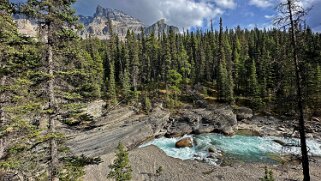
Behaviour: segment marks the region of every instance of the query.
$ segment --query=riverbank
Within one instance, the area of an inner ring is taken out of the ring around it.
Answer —
[[[232,162],[223,166],[214,166],[200,161],[190,160],[184,161],[167,156],[164,152],[153,146],[149,146],[145,148],[137,148],[142,142],[166,135],[174,136],[196,132],[209,132],[213,131],[222,132],[226,131],[226,134],[231,131],[237,134],[237,129],[246,130],[245,132],[257,133],[262,136],[270,135],[279,136],[287,135],[293,132],[294,121],[284,121],[271,116],[260,116],[245,112],[233,112],[234,110],[228,106],[217,106],[207,109],[188,109],[178,110],[174,112],[158,107],[153,110],[149,115],[142,114],[129,107],[121,107],[114,110],[105,115],[97,116],[96,121],[91,125],[92,129],[86,130],[73,130],[69,135],[69,139],[68,143],[72,152],[78,155],[83,154],[87,156],[101,157],[102,161],[99,165],[86,166],[84,180],[97,181],[105,181],[109,170],[108,166],[114,161],[116,147],[119,141],[126,145],[130,150],[130,160],[133,170],[133,180],[198,180],[258,180],[264,176],[264,166],[272,167],[276,180],[285,180],[287,179],[302,180],[302,173],[300,163],[290,162],[284,165],[280,164],[273,165],[260,163],[248,163]],[[321,181],[320,164],[320,159],[316,159],[316,162],[311,162],[311,174],[312,180]],[[158,166],[162,166],[164,171],[162,175],[156,178],[154,174]],[[320,138],[320,132],[313,129],[312,138]],[[308,126],[318,129],[319,121]]]
[[[286,163],[285,165],[279,164],[275,165],[255,163],[233,163],[227,166],[214,166],[194,160],[185,160],[185,161],[167,156],[163,151],[154,146],[147,146],[149,147],[135,149],[129,152],[129,157],[133,172],[133,181],[157,180],[162,181],[167,180],[172,181],[170,180],[199,181],[220,181],[224,180],[229,181],[235,180],[240,181],[257,181],[264,176],[264,169],[266,165],[271,169],[276,180],[302,180],[302,172],[300,163],[296,161]],[[86,167],[86,175],[83,180],[102,181],[106,179],[109,170],[108,166],[115,155],[109,154],[102,157],[104,162],[99,165]],[[320,170],[321,164],[321,159],[317,159],[310,163],[311,175],[311,181],[317,181],[321,180],[321,174]],[[162,173],[158,178],[155,174],[156,170],[161,165],[163,169]]]

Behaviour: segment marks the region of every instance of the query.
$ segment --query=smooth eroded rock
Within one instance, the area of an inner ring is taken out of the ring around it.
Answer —
[[[196,134],[201,134],[215,132],[221,132],[229,135],[233,135],[237,129],[237,123],[236,116],[230,107],[228,106],[223,108],[211,109],[183,109],[174,115],[171,116],[172,123],[167,130],[167,137],[179,137],[184,135],[193,133]]]
[[[253,110],[249,108],[245,107],[239,107],[235,109],[234,110],[234,114],[235,112],[238,121],[245,119],[251,119],[253,116]]]

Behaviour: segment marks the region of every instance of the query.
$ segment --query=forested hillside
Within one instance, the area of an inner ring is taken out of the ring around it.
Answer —
[[[290,39],[288,31],[284,29],[261,30],[256,28],[252,30],[232,29],[222,29],[221,31],[195,32],[186,32],[182,34],[175,34],[171,31],[169,35],[164,34],[158,35],[144,36],[144,31],[138,38],[129,31],[125,41],[119,41],[117,35],[106,41],[101,41],[94,39],[80,40],[80,48],[84,53],[83,57],[88,66],[88,71],[95,80],[90,81],[92,88],[84,92],[85,89],[79,89],[79,93],[85,98],[96,98],[105,97],[114,103],[125,98],[129,100],[136,97],[146,96],[152,98],[159,93],[159,90],[166,90],[167,99],[165,103],[170,107],[172,100],[178,104],[180,100],[175,98],[184,95],[185,87],[193,85],[204,85],[204,93],[214,99],[222,102],[246,104],[256,109],[270,110],[282,113],[293,110],[296,91],[294,68],[291,58]],[[304,90],[305,107],[312,111],[320,105],[320,71],[321,35],[313,32],[307,27],[302,27],[299,33],[299,47],[300,65]]]
[[[95,38],[80,39],[73,30],[81,28],[70,5],[75,1],[63,1],[59,0],[44,5],[45,1],[30,1],[19,10],[29,16],[42,20],[44,28],[37,38],[25,37],[19,34],[12,18],[17,8],[6,1],[1,1],[0,8],[0,75],[1,79],[0,94],[0,177],[1,169],[13,173],[18,173],[26,177],[47,177],[44,170],[50,162],[50,176],[68,180],[74,180],[83,174],[82,166],[98,161],[92,158],[72,156],[64,146],[64,135],[55,130],[55,122],[71,125],[90,119],[80,111],[88,102],[100,99],[107,101],[107,109],[119,104],[142,105],[137,107],[148,113],[156,103],[163,103],[166,108],[172,109],[197,102],[197,96],[201,95],[203,99],[209,102],[220,102],[239,106],[244,105],[258,111],[287,116],[297,116],[295,69],[292,61],[291,38],[289,29],[284,28],[262,29],[242,29],[238,27],[234,29],[224,28],[224,20],[216,19],[217,31],[188,31],[177,34],[171,30],[169,33],[145,35],[143,29],[139,36],[128,30],[125,40],[120,40],[112,31],[112,21],[108,21],[112,36],[108,41]],[[308,116],[320,114],[321,102],[321,34],[313,32],[308,26],[302,25],[297,31],[299,64],[303,87],[304,109]],[[49,127],[42,126],[45,121]]]

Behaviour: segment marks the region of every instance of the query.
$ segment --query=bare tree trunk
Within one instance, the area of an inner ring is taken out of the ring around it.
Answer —
[[[301,84],[301,75],[297,51],[297,42],[296,29],[293,18],[292,5],[292,1],[288,0],[288,8],[290,17],[291,29],[291,34],[293,53],[293,58],[295,65],[296,80],[297,88],[297,98],[299,113],[299,124],[300,140],[301,144],[302,162],[303,171],[304,177],[304,181],[310,181],[309,166],[309,160],[308,156],[306,140],[305,129],[305,125],[303,107],[302,89]]]
[[[0,127],[3,127],[5,124],[5,113],[3,109],[5,101],[5,95],[3,92],[0,96]],[[1,138],[0,141],[0,160],[5,154],[5,150],[7,146],[6,138]],[[7,77],[5,76],[4,75],[1,79],[0,85],[3,86],[5,86],[5,84]]]
[[[2,127],[4,125],[5,121],[5,113],[3,109],[5,102],[5,95],[3,92],[0,96],[0,127]],[[7,76],[3,76],[1,79],[0,85],[3,86],[5,86],[5,81],[6,83]]]
[[[132,78],[133,76],[133,81],[134,93],[137,94],[137,90],[138,80],[138,65],[134,65],[133,69],[133,73]],[[137,97],[136,96],[138,95],[135,95],[135,101],[137,101]]]
[[[49,109],[53,111],[49,116],[48,125],[48,130],[49,134],[53,134],[56,132],[55,127],[56,102],[55,98],[54,87],[54,80],[55,80],[54,76],[54,72],[53,51],[53,42],[52,31],[52,27],[51,23],[48,23],[48,50],[47,55],[48,69],[49,79],[48,84],[49,104]],[[58,164],[59,164],[57,152],[57,143],[55,139],[51,138],[49,143],[50,149],[49,180],[52,181],[59,181],[58,174]]]

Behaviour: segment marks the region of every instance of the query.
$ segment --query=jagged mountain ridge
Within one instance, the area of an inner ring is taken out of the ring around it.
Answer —
[[[93,17],[88,17],[80,16],[80,22],[84,24],[85,25],[84,29],[80,31],[80,36],[84,38],[88,38],[90,36],[96,37],[100,39],[108,39],[110,35],[110,29],[108,21],[108,19],[110,19],[112,23],[113,32],[119,36],[121,38],[125,37],[127,33],[128,30],[130,30],[137,34],[141,32],[141,28],[144,28],[144,24],[139,20],[131,16],[126,14],[122,11],[108,8],[104,8],[100,6],[98,6],[95,13]]]
[[[96,37],[100,39],[109,39],[110,35],[110,29],[108,19],[110,19],[112,23],[113,32],[118,35],[120,39],[124,39],[126,35],[128,30],[132,31],[136,34],[140,34],[143,27],[145,34],[149,35],[153,32],[156,36],[162,34],[163,32],[168,33],[172,29],[175,33],[179,33],[179,29],[174,26],[170,26],[165,23],[165,20],[161,20],[150,26],[146,27],[140,20],[129,15],[119,10],[107,8],[103,8],[102,6],[97,6],[96,11],[93,16],[85,16],[79,15],[79,21],[84,24],[84,28],[79,31],[79,35],[83,38]],[[37,25],[34,21],[27,19],[23,16],[15,16],[19,31],[23,34],[30,36],[37,36]]]
[[[162,35],[163,32],[167,34],[168,34],[171,29],[172,31],[173,29],[174,33],[179,33],[179,28],[175,27],[176,26],[171,26],[166,24],[164,19],[161,19],[161,20],[150,26],[146,28],[145,27],[145,32],[148,36],[149,35],[154,32],[154,33],[157,37],[157,35]]]

